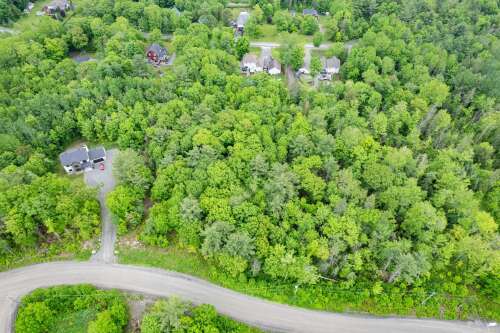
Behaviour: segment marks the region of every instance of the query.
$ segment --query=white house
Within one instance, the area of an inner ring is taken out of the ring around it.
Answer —
[[[82,145],[81,147],[63,152],[60,156],[60,161],[63,167],[68,174],[72,174],[84,171],[92,170],[96,164],[106,161],[106,152],[104,147],[98,147],[94,149],[89,150],[86,145]]]
[[[257,58],[254,54],[246,54],[243,58],[241,62],[241,68],[242,72],[244,72],[248,74],[252,74],[254,73],[261,72],[263,69]]]
[[[321,80],[331,80],[333,77],[333,75],[338,74],[340,70],[340,64],[341,64],[339,59],[335,57],[328,58],[322,57],[321,61],[323,66],[323,68],[320,73],[319,78]]]
[[[271,75],[277,75],[281,74],[281,65],[276,59],[272,59],[271,62],[270,66],[268,67],[267,72]]]
[[[244,11],[242,12],[240,12],[238,17],[236,21],[236,30],[241,33],[243,33],[244,29],[244,27],[249,18],[250,18],[250,14],[248,12]]]

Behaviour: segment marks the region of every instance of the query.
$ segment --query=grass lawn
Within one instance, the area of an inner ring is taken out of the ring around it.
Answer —
[[[97,312],[95,309],[86,309],[81,311],[67,314],[59,318],[58,322],[52,328],[51,332],[56,333],[87,333],[87,328],[89,323],[96,318]]]
[[[90,259],[91,255],[91,249],[84,249],[81,243],[76,244],[61,244],[50,248],[26,250],[22,252],[11,255],[12,256],[3,257],[0,263],[0,272],[16,268],[34,264],[52,261],[75,260],[84,261]]]
[[[322,50],[312,49],[311,52],[311,56],[319,56],[317,57],[328,56],[328,51],[326,50]]]
[[[259,47],[250,47],[249,49],[249,53],[256,54],[254,55],[259,56],[261,52],[261,48]]]
[[[44,6],[53,0],[40,0],[35,2],[34,3],[34,7],[32,11],[28,14],[24,15],[12,25],[14,30],[23,31],[32,29],[34,25],[35,25],[39,22],[41,18],[46,16],[38,16],[35,14],[39,11],[41,11]],[[74,15],[74,11],[69,11],[63,21],[70,19]],[[78,4],[78,0],[73,0],[73,3],[76,7]]]
[[[312,43],[312,36],[308,36],[298,33],[278,32],[275,25],[268,24],[260,25],[261,36],[257,38],[251,38],[252,41],[272,42],[279,43],[283,43],[293,38],[299,45],[303,45],[307,43]]]
[[[500,305],[477,295],[472,294],[470,298],[454,297],[442,294],[429,299],[423,305],[422,300],[427,299],[427,293],[421,291],[402,295],[397,288],[389,289],[379,295],[373,295],[369,285],[362,289],[360,285],[354,290],[342,288],[339,284],[320,281],[315,285],[304,285],[296,287],[293,283],[280,283],[268,281],[264,279],[252,279],[242,275],[236,278],[230,277],[198,254],[174,246],[164,249],[150,247],[134,248],[124,245],[120,245],[118,257],[119,263],[161,268],[193,275],[230,289],[282,303],[308,308],[328,311],[366,313],[378,315],[392,315],[426,317],[431,317],[445,319],[462,319],[485,318],[500,321]]]

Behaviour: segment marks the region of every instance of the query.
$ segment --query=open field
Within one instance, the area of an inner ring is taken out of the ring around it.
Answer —
[[[304,45],[308,43],[312,43],[312,36],[308,36],[298,33],[278,32],[275,25],[268,24],[264,24],[260,26],[261,35],[256,38],[251,38],[252,41],[257,41],[273,42],[277,43],[282,44],[290,40],[294,40],[300,45]]]

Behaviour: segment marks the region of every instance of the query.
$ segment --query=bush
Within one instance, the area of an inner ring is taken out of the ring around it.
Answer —
[[[313,37],[313,44],[315,47],[319,47],[322,44],[323,40],[323,34],[319,31],[315,33]]]
[[[128,312],[125,298],[118,291],[101,291],[90,285],[77,285],[73,286],[60,286],[36,290],[22,299],[16,320],[15,327],[17,333],[36,333],[57,332],[60,325],[67,325],[65,318],[73,314],[84,313],[90,313],[95,315],[89,317],[89,321],[80,321],[79,331],[86,330],[88,324],[88,333],[121,333],[128,322]]]

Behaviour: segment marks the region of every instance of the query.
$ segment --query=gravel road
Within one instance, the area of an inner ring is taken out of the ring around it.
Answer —
[[[5,333],[10,332],[17,303],[20,297],[36,288],[64,284],[90,283],[103,288],[115,288],[157,296],[176,295],[198,304],[207,303],[214,305],[218,311],[235,319],[273,332],[364,333],[466,333],[489,332],[484,326],[471,322],[444,321],[394,318],[382,318],[348,315],[308,310],[270,302],[235,292],[187,275],[156,269],[96,262],[54,262],[25,267],[0,274],[0,332]]]
[[[113,157],[119,152],[115,149],[111,149],[106,152],[105,170],[101,170],[97,168],[91,171],[83,173],[86,184],[92,187],[100,187],[98,198],[100,203],[102,227],[100,249],[91,257],[91,261],[96,262],[113,263],[117,261],[114,254],[114,246],[116,239],[116,227],[112,222],[110,213],[106,205],[105,200],[107,193],[114,189],[116,184],[112,172]]]

